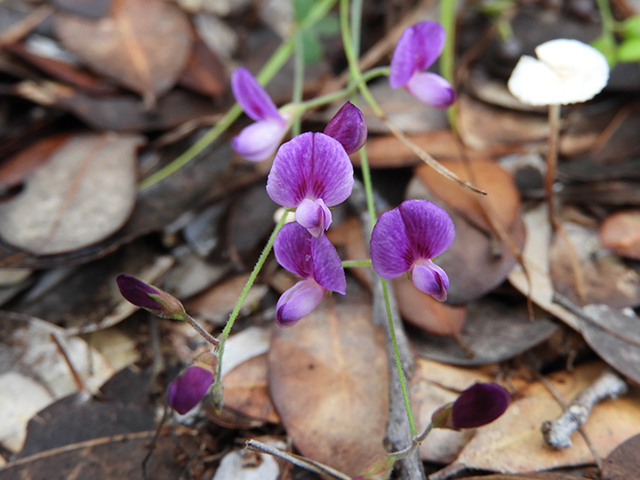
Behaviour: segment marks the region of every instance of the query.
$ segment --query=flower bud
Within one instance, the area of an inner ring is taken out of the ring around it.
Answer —
[[[116,280],[120,292],[125,299],[134,305],[142,308],[150,312],[159,317],[180,320],[184,320],[186,315],[184,307],[176,298],[165,292],[157,288],[147,284],[133,276],[128,274],[120,274]]]
[[[325,134],[332,137],[340,142],[343,146],[348,154],[358,151],[363,146],[366,141],[368,132],[362,112],[350,102],[346,102],[327,125],[324,131]]]
[[[474,428],[488,424],[500,417],[506,410],[510,402],[510,396],[507,390],[497,384],[489,383],[477,383],[461,393],[457,400],[438,409],[432,416],[432,423],[435,428],[444,428],[456,430]]]
[[[206,395],[214,380],[214,375],[212,371],[199,365],[192,365],[175,379],[169,387],[168,394],[168,402],[171,408],[180,414],[184,415],[196,406]]]

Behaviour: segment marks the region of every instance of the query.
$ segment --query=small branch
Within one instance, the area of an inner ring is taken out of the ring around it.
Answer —
[[[55,333],[51,333],[50,336],[51,340],[55,343],[57,349],[65,361],[68,367],[76,385],[79,391],[87,393],[91,393],[91,391],[84,380],[75,368],[66,349],[58,337]],[[91,349],[87,354],[92,355]]]
[[[351,477],[343,473],[328,466],[303,457],[280,450],[276,448],[255,440],[248,440],[245,444],[247,449],[261,453],[265,453],[282,459],[307,470],[322,476],[327,475],[342,480],[351,480]]]
[[[210,334],[194,319],[190,315],[186,314],[184,320],[192,326],[204,340],[214,347],[217,347],[219,344],[219,340],[214,337]]]
[[[607,369],[590,385],[581,391],[574,397],[561,416],[554,420],[544,422],[542,426],[543,436],[547,444],[556,449],[566,448],[572,445],[571,436],[580,426],[586,422],[591,411],[596,404],[606,399],[614,399],[626,393],[628,389],[626,382],[611,369]]]

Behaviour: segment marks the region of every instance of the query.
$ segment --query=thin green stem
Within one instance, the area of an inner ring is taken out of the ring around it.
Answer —
[[[296,34],[297,39],[294,48],[294,79],[292,101],[295,104],[300,104],[303,98],[304,80],[304,70],[305,64],[304,55],[304,44],[302,34],[302,30],[298,30]],[[292,136],[297,136],[301,131],[301,116],[297,115],[293,121],[292,130]]]
[[[613,37],[614,32],[616,27],[616,22],[613,16],[610,5],[608,0],[596,0],[601,15],[602,23],[603,35],[605,35]]]
[[[219,340],[214,337],[210,334],[194,319],[189,315],[185,313],[184,320],[192,326],[208,343],[215,347],[219,346]]]
[[[440,7],[440,22],[445,30],[446,34],[446,39],[442,53],[440,57],[440,70],[443,77],[455,88],[455,75],[454,66],[455,62],[456,14],[456,0],[442,0]],[[448,120],[453,130],[457,132],[457,116],[456,103],[447,110]]]
[[[143,180],[139,185],[140,190],[148,188],[158,183],[171,175],[187,164],[219,138],[233,123],[242,113],[241,107],[236,103],[204,136],[169,164]],[[258,81],[263,85],[269,82],[288,60],[292,53],[297,36],[297,30],[304,30],[309,28],[327,15],[337,0],[319,0],[312,8],[298,28],[274,53],[257,76]]]
[[[349,28],[349,0],[340,0],[340,24],[343,43],[351,77],[356,82],[363,97],[377,116],[384,117],[384,113],[375,100],[365,83],[361,82],[362,77]],[[406,411],[412,437],[416,437],[417,433],[411,409],[407,388],[398,348],[388,295],[386,281],[381,278],[387,314],[391,339]],[[372,226],[375,225],[377,217],[373,200],[372,185],[365,148],[360,151],[361,159],[361,166],[367,199],[367,203]]]
[[[221,385],[222,363],[225,344],[228,337],[245,299],[250,289],[253,285],[273,246],[277,234],[285,223],[287,216],[285,213],[281,218],[272,233],[245,285],[245,286],[219,338],[218,360],[216,380],[216,385]]]
[[[371,267],[371,262],[370,258],[365,260],[360,260],[342,261],[342,264],[343,268],[365,267]]]

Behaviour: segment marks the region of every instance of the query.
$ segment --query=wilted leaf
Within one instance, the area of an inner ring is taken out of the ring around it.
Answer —
[[[640,210],[628,210],[617,212],[607,217],[600,227],[599,235],[602,247],[611,249],[618,255],[635,259],[640,260]]]
[[[269,353],[269,387],[274,404],[288,433],[297,449],[305,456],[333,467],[350,475],[355,475],[375,456],[384,453],[382,443],[385,433],[388,410],[387,361],[381,332],[371,322],[371,310],[363,305],[351,304],[339,304],[327,307],[326,302],[291,328],[276,328]]]
[[[442,176],[432,168],[424,164],[416,168],[416,174],[433,195],[437,196],[460,215],[464,217],[477,227],[487,232],[492,232],[492,223],[487,219],[487,214],[493,216],[496,221],[506,229],[510,229],[518,217],[520,208],[520,196],[512,175],[494,162],[486,159],[477,159],[469,163],[473,174],[473,182],[468,173],[464,163],[460,161],[441,161],[442,165],[452,171],[463,180],[469,181],[478,187],[487,191],[488,195],[484,196],[462,188],[454,182],[443,181]],[[485,203],[487,211],[483,210],[481,202]]]
[[[67,353],[76,371],[91,389],[95,390],[113,374],[113,370],[99,353],[87,345],[85,341],[75,337],[65,337],[64,330],[49,323],[29,316],[11,312],[0,312],[0,337],[3,341],[0,345],[0,358],[7,359],[0,364],[0,377],[4,382],[13,381],[11,389],[5,382],[3,392],[10,392],[19,387],[19,392],[10,398],[3,397],[3,412],[21,411],[17,404],[24,403],[23,407],[29,409],[45,407],[52,401],[77,391],[77,386],[68,365],[51,336],[54,334]],[[0,436],[3,440],[12,439],[4,445],[17,451],[22,447],[27,421],[31,418],[18,415],[10,415],[0,423]],[[28,402],[20,395],[29,394]],[[38,380],[36,385],[30,379]]]
[[[514,306],[485,297],[467,306],[467,319],[460,333],[460,337],[464,343],[467,351],[453,338],[439,338],[419,332],[413,333],[410,338],[415,351],[423,357],[453,365],[472,366],[498,362],[513,358],[547,339],[557,331],[557,326],[550,320],[538,319],[531,323],[526,305]]]
[[[603,253],[601,248],[596,230],[574,223],[565,223],[564,228],[575,250],[584,283],[585,299],[578,298],[575,285],[576,277],[571,260],[571,256],[563,236],[556,233],[551,242],[549,254],[550,273],[555,290],[575,303],[580,305],[595,303],[605,304],[615,308],[622,308],[636,305],[640,303],[640,275],[633,269],[628,266],[618,257],[610,253]]]
[[[40,255],[48,255],[76,250],[101,241],[122,227],[129,217],[135,204],[136,190],[136,149],[143,142],[139,136],[111,134],[100,135],[86,134],[76,135],[55,151],[49,161],[30,177],[24,190],[16,197],[0,205],[0,235],[10,244]]]
[[[608,480],[628,480],[634,478],[640,478],[640,459],[637,454],[640,449],[640,435],[636,435],[618,446],[607,458],[603,466],[602,476]]]
[[[143,96],[148,106],[155,103],[156,98],[172,88],[186,64],[192,43],[191,28],[185,13],[173,4],[160,0],[113,0],[109,15],[97,21],[90,20],[72,15],[60,13],[56,14],[55,23],[56,33],[68,49],[78,56],[94,70],[111,78]]]
[[[471,468],[509,473],[517,473],[593,463],[593,457],[583,438],[576,431],[572,438],[574,446],[561,450],[550,449],[543,440],[540,426],[544,421],[556,418],[562,413],[562,408],[542,383],[536,381],[522,391],[503,416],[491,424],[477,430],[476,434],[461,453],[452,468],[462,465]],[[607,400],[596,405],[583,427],[593,443],[600,456],[605,457],[618,445],[640,431],[640,395],[635,389],[631,394],[613,401]],[[577,367],[571,373],[560,372],[551,375],[547,378],[567,403],[581,390],[594,381],[606,366],[600,363],[592,363]]]
[[[529,281],[519,264],[512,270],[508,277],[511,284],[522,293],[531,297],[532,301],[567,324],[575,330],[579,330],[579,319],[572,313],[565,308],[553,302],[554,291],[549,272],[549,244],[551,236],[551,227],[549,223],[547,210],[545,205],[541,205],[529,211],[523,215],[527,233],[526,242],[522,254],[529,277]]]

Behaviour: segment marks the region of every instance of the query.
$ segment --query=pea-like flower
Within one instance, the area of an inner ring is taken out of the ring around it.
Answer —
[[[206,395],[214,381],[214,373],[209,369],[199,365],[193,365],[188,368],[173,381],[169,387],[168,394],[168,402],[171,408],[180,414],[184,415],[196,406]]]
[[[281,146],[277,153],[267,180],[267,193],[274,202],[284,207],[295,209],[296,221],[308,230],[315,237],[320,237],[333,221],[329,208],[345,201],[351,193],[354,184],[353,167],[343,145],[335,139],[322,133],[307,132],[295,137]]]
[[[441,208],[428,200],[410,200],[404,202],[398,207],[382,214],[375,225],[371,236],[370,247],[372,267],[380,277],[387,279],[395,278],[406,272],[410,272],[415,287],[441,301],[446,301],[449,280],[444,270],[431,261],[450,247],[455,237],[455,228],[451,217]]]
[[[244,128],[232,141],[232,147],[240,155],[251,161],[260,161],[269,158],[278,147],[288,128],[287,118],[280,113],[274,103],[265,90],[246,68],[242,67],[234,71],[231,77],[231,85],[234,96],[246,114],[257,122]]]
[[[346,102],[338,111],[327,125],[324,131],[325,134],[330,136],[339,141],[343,146],[348,154],[358,151],[366,142],[368,131],[362,112],[354,105],[350,102]]]
[[[187,315],[181,302],[171,295],[128,274],[120,274],[116,279],[117,284],[120,292],[126,300],[134,305],[142,308],[159,317],[177,320],[184,320]]]
[[[499,385],[491,383],[477,383],[461,393],[457,400],[440,408],[432,415],[432,423],[435,428],[444,428],[456,430],[474,428],[482,426],[492,422],[501,416],[506,410],[510,403],[510,395],[508,391]]]
[[[423,71],[432,65],[441,53],[444,47],[446,34],[444,28],[436,22],[430,21],[423,21],[406,29],[401,36],[393,54],[390,67],[390,86],[394,89],[404,87],[422,103],[440,108],[447,108],[455,102],[455,92],[449,83],[439,75]]]
[[[278,234],[274,243],[274,251],[277,261],[288,270],[304,279],[282,294],[276,305],[276,321],[281,327],[291,326],[308,314],[319,305],[326,291],[330,290],[344,295],[346,291],[346,278],[342,264],[335,248],[324,234],[317,238],[309,233],[307,229],[295,222],[284,225]]]

